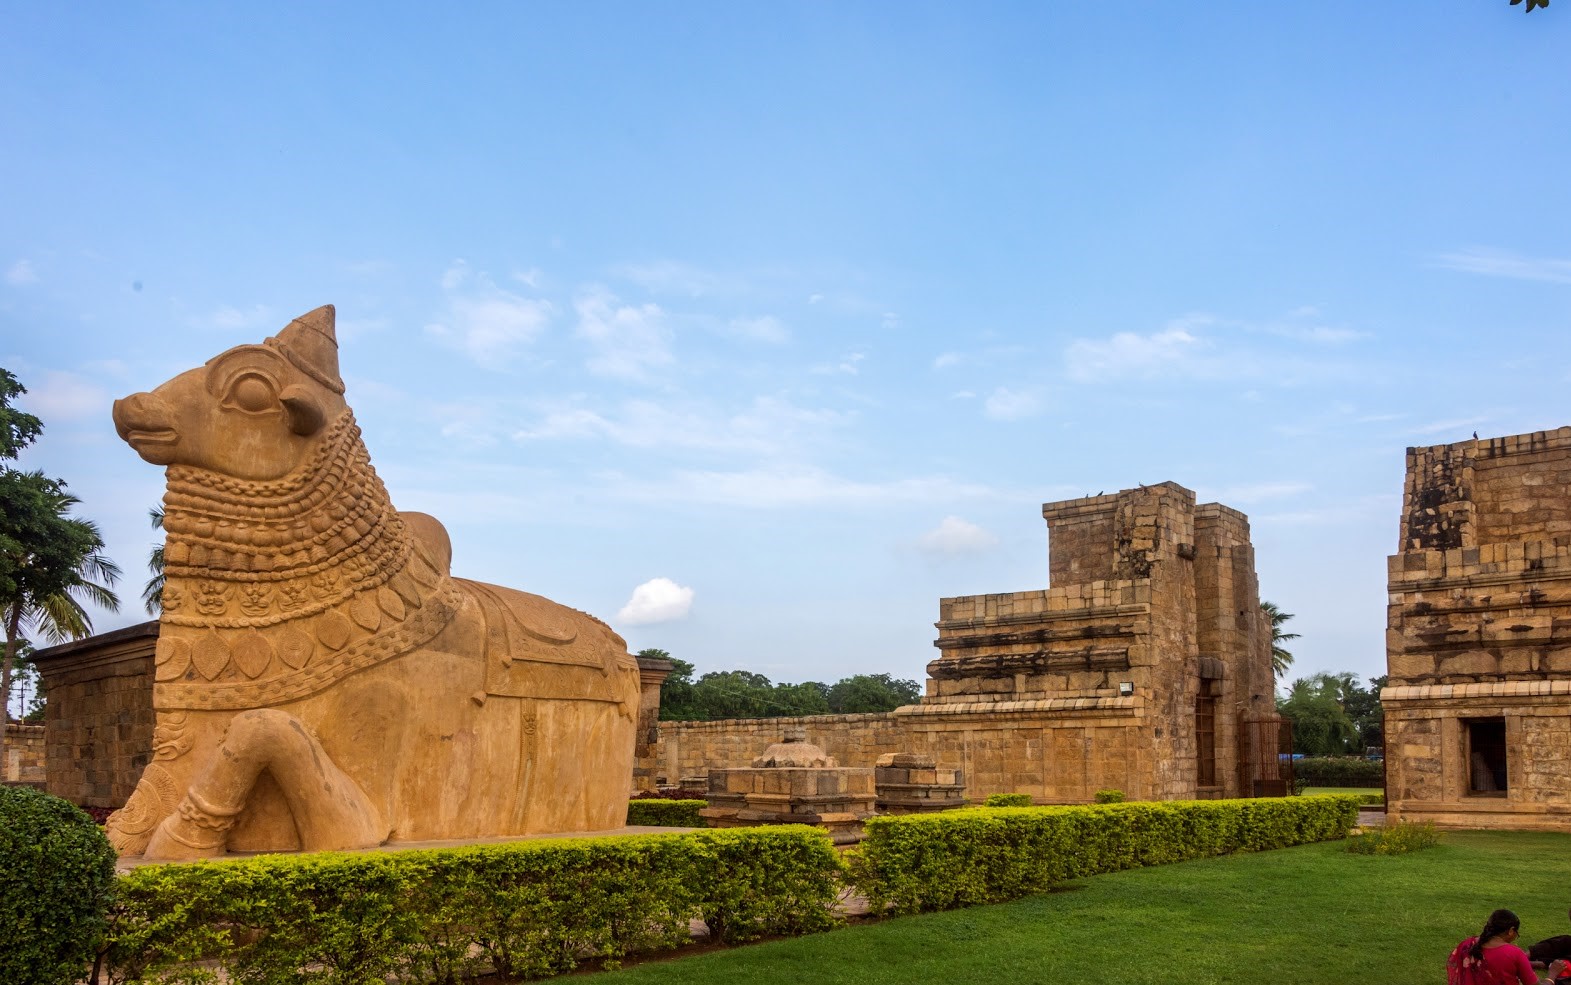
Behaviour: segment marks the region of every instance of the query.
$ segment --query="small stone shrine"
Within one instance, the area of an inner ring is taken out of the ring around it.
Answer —
[[[826,829],[837,846],[861,840],[863,822],[875,812],[876,795],[873,769],[841,767],[818,746],[806,741],[805,730],[793,729],[753,761],[751,768],[711,769],[708,775],[708,807],[698,811],[711,827],[721,828],[794,823],[815,825]]]
[[[1571,830],[1571,426],[1557,430],[1408,449],[1400,550],[1389,558],[1388,683],[1380,695],[1385,717],[1388,817],[1454,827]]]
[[[878,812],[882,814],[927,813],[967,806],[962,770],[956,769],[939,769],[932,756],[910,753],[890,753],[879,756],[874,770]]]

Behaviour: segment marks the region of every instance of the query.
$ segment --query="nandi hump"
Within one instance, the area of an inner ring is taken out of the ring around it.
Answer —
[[[121,853],[184,859],[235,851],[367,848],[389,840],[473,838],[618,828],[625,818],[639,690],[638,669],[623,640],[602,622],[536,595],[451,577],[449,536],[437,519],[395,510],[361,440],[339,371],[333,307],[307,313],[259,345],[239,345],[155,388],[114,403],[118,434],[149,463],[166,467],[163,611],[155,659],[153,756],[128,804],[109,819],[109,835]]]

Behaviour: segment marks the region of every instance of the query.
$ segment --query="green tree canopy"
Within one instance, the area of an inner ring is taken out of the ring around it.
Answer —
[[[861,675],[845,678],[831,686],[815,681],[796,683],[773,683],[764,675],[742,670],[706,673],[694,680],[695,666],[656,648],[639,651],[639,657],[657,657],[671,661],[674,668],[661,687],[660,719],[668,721],[708,721],[741,718],[769,718],[886,711],[917,701],[921,688],[913,681],[896,679],[887,674]]]
[[[831,711],[838,714],[847,714],[891,711],[901,706],[916,703],[921,695],[921,688],[915,681],[893,678],[888,673],[857,675],[842,679],[829,688],[828,703]]]
[[[1385,677],[1369,678],[1370,688],[1365,688],[1354,673],[1344,672],[1339,674],[1321,673],[1292,682],[1287,694],[1278,700],[1278,712],[1293,722],[1294,751],[1308,755],[1338,755],[1363,754],[1368,747],[1380,745],[1382,740],[1383,716],[1379,701],[1379,689],[1385,685]]]

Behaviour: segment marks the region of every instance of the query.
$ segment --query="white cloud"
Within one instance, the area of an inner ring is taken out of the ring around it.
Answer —
[[[1043,402],[1040,393],[1034,390],[1014,390],[1004,387],[997,387],[986,399],[983,412],[990,418],[997,420],[1012,421],[1035,415],[1042,410]]]
[[[1069,376],[1078,382],[1096,382],[1126,377],[1146,378],[1173,373],[1176,364],[1189,359],[1194,352],[1208,345],[1189,331],[1189,324],[1174,323],[1160,331],[1146,336],[1124,331],[1104,340],[1079,339],[1070,344],[1065,354]]]
[[[447,310],[439,319],[426,325],[425,332],[429,337],[460,349],[481,365],[506,361],[541,335],[549,325],[554,309],[549,301],[524,297],[499,287],[484,273],[473,273],[466,262],[460,259],[453,262],[443,274],[440,284],[447,295]]]
[[[48,371],[35,381],[28,382],[28,392],[18,400],[18,404],[45,421],[100,417],[107,423],[113,398],[98,385],[76,374],[58,371]]]
[[[958,365],[966,361],[966,357],[962,354],[957,352],[945,352],[936,357],[933,361],[933,368],[939,370],[946,369]]]
[[[669,350],[672,334],[666,326],[664,313],[656,304],[624,305],[613,295],[601,289],[591,288],[574,301],[579,320],[574,334],[588,342],[595,353],[586,363],[588,369],[598,375],[637,380],[645,379],[650,368],[671,364],[674,360]]]
[[[619,611],[617,618],[620,622],[630,625],[644,625],[674,621],[686,618],[690,612],[695,593],[691,587],[681,586],[666,577],[657,577],[637,586],[633,591],[631,598]]]
[[[38,275],[31,261],[24,258],[15,262],[5,273],[5,281],[9,284],[16,286],[23,286],[38,282]]]
[[[1487,248],[1471,248],[1438,256],[1437,261],[1440,266],[1453,270],[1481,275],[1555,283],[1571,284],[1571,259],[1557,259],[1526,257],[1509,251]]]
[[[892,330],[898,328],[900,324],[900,319],[897,313],[893,312],[884,312],[880,320],[881,327],[887,330]]]
[[[790,330],[777,319],[771,316],[763,316],[752,318],[736,318],[731,320],[726,328],[727,334],[756,341],[779,344],[788,341],[790,337]]]
[[[984,529],[957,516],[950,515],[944,518],[937,527],[923,534],[918,540],[918,547],[925,552],[938,555],[959,555],[985,552],[998,544],[998,538]]]

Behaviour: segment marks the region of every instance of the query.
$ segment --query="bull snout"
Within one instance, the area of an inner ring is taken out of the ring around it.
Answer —
[[[145,460],[153,464],[167,465],[173,462],[179,439],[174,417],[166,402],[155,393],[141,392],[115,401],[111,410],[117,433]]]

